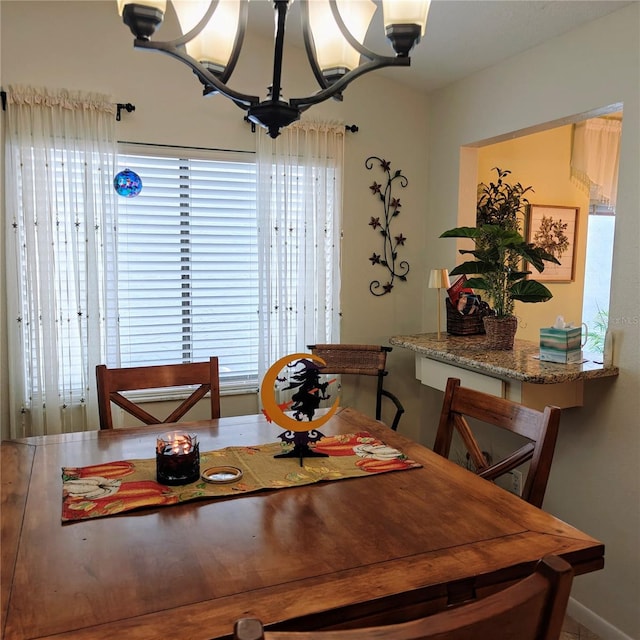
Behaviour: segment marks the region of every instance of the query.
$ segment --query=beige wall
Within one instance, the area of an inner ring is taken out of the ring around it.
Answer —
[[[487,184],[496,179],[495,166],[512,172],[508,179],[511,184],[519,182],[525,187],[532,185],[535,191],[526,195],[531,204],[579,207],[577,230],[578,239],[575,249],[575,280],[571,283],[545,283],[554,296],[549,302],[531,304],[517,303],[515,311],[519,321],[517,338],[538,342],[540,327],[551,326],[558,315],[563,315],[566,321],[581,324],[587,234],[588,196],[570,180],[570,163],[572,140],[572,126],[565,126],[482,147],[478,151],[478,180]],[[538,277],[532,268],[534,280]]]
[[[343,102],[329,101],[306,112],[302,118],[329,120],[359,125],[359,133],[347,134],[345,153],[343,244],[342,249],[342,341],[388,344],[389,335],[420,330],[424,259],[424,218],[426,153],[426,98],[374,72],[362,78],[346,90]],[[3,85],[16,84],[109,92],[115,102],[131,102],[137,107],[134,113],[123,115],[117,126],[118,140],[245,150],[255,150],[255,136],[243,119],[243,112],[221,96],[202,98],[200,84],[186,67],[167,56],[133,49],[133,37],[118,16],[113,0],[76,2],[0,0]],[[398,284],[392,293],[377,299],[368,290],[376,271],[367,258],[380,247],[378,237],[368,224],[371,216],[381,216],[380,202],[369,191],[375,175],[363,166],[367,157],[374,155],[390,160],[393,168],[402,169],[410,184],[401,192],[402,212],[392,227],[409,239],[400,255],[411,264],[407,282]],[[248,34],[244,51],[234,75],[234,85],[237,90],[264,95],[271,81],[272,45]],[[395,348],[388,360],[390,372],[388,388],[398,393],[414,417],[402,425],[407,434],[417,436],[417,399],[404,394],[404,387],[414,379],[410,355]],[[307,95],[316,90],[303,51],[288,48],[285,54],[284,89],[287,95]],[[222,397],[222,415],[256,412],[258,398],[254,395]],[[372,411],[369,385],[346,383],[342,402]],[[175,29],[170,20],[162,27],[163,39],[175,36]],[[0,383],[5,382],[6,362],[0,364]],[[398,77],[412,72],[406,68],[397,70]],[[4,283],[4,260],[0,268]],[[7,422],[1,422],[4,436]]]
[[[640,413],[640,310],[638,300],[640,289],[640,206],[639,154],[640,146],[640,4],[635,4],[431,94],[426,246],[431,247],[446,242],[436,239],[436,231],[457,224],[459,173],[469,154],[460,149],[547,128],[547,123],[561,124],[622,101],[624,110],[611,297],[610,319],[616,335],[616,359],[621,375],[615,380],[593,381],[586,386],[584,407],[564,410],[544,508],[606,543],[606,569],[574,580],[572,610],[603,638],[640,638],[640,474],[638,470],[640,443],[638,420]],[[437,399],[429,395],[423,402],[425,414],[432,412]],[[445,264],[455,263],[455,248],[447,243]],[[538,185],[540,181],[532,174],[529,181]],[[434,437],[425,429],[425,440]]]

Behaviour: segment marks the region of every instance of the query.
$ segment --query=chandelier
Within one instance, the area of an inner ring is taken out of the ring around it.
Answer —
[[[246,112],[246,119],[267,129],[271,137],[277,137],[281,129],[298,120],[303,111],[330,98],[342,100],[342,92],[352,81],[368,72],[388,66],[410,66],[409,52],[424,34],[430,0],[382,0],[385,32],[395,52],[395,56],[380,56],[362,45],[376,6],[372,0],[300,0],[303,38],[308,59],[320,89],[311,96],[282,100],[281,81],[285,28],[289,0],[273,0],[276,24],[272,83],[265,99],[233,90],[227,85],[240,54],[246,29],[249,0],[172,0],[182,35],[172,41],[160,42],[151,39],[164,18],[167,0],[117,0],[120,14],[135,37],[134,47],[166,53],[189,66],[204,86],[204,95],[221,93]]]

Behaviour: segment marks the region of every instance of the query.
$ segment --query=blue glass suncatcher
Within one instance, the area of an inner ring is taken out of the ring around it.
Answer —
[[[121,196],[130,198],[136,196],[142,191],[142,182],[139,176],[134,172],[127,168],[117,174],[114,179],[114,190]]]

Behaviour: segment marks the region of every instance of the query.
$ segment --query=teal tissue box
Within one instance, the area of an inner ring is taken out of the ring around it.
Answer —
[[[582,340],[582,327],[557,329],[550,327],[540,329],[540,360],[544,361],[560,363],[573,363],[580,362],[582,358],[581,344]]]

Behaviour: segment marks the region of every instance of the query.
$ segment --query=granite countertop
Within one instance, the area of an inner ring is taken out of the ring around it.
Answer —
[[[503,351],[485,349],[485,335],[461,336],[452,336],[442,332],[440,342],[436,333],[392,336],[389,341],[392,345],[409,349],[424,357],[502,379],[520,381],[537,384],[553,384],[604,377],[617,376],[619,372],[618,367],[604,367],[602,363],[597,361],[598,355],[585,353],[583,363],[567,364],[541,362],[537,357],[539,353],[539,344],[523,340],[515,340],[514,349]]]

